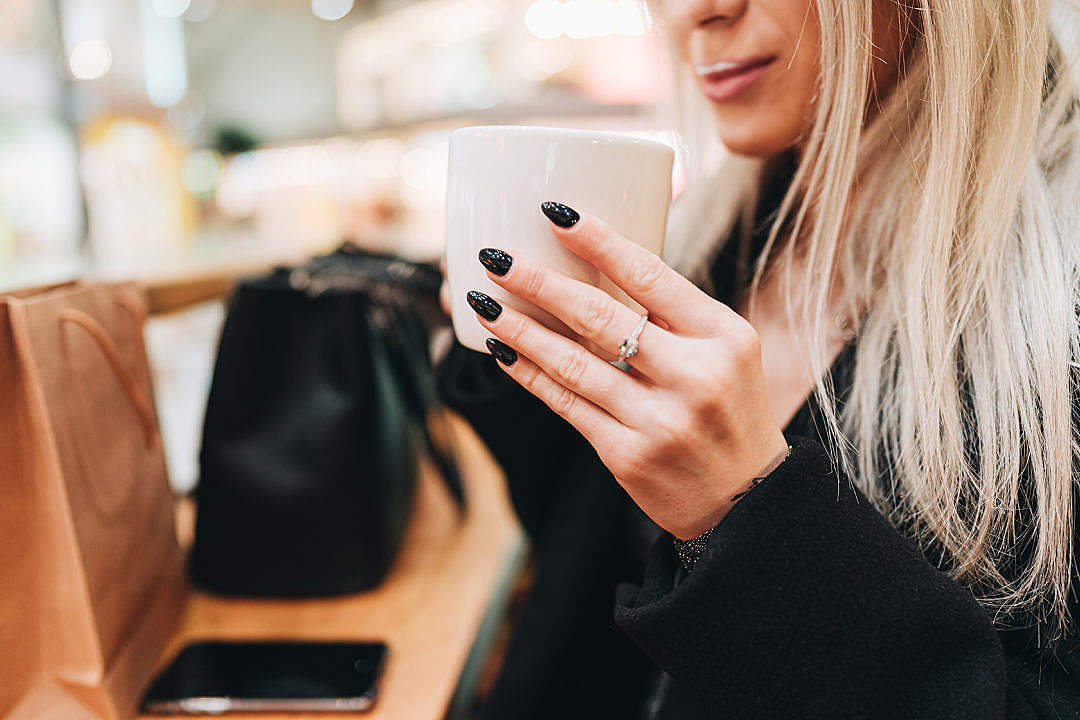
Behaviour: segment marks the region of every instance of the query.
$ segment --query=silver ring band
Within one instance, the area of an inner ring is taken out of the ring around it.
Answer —
[[[638,339],[644,328],[648,320],[648,313],[644,313],[641,317],[639,321],[630,335],[619,345],[619,360],[624,362],[636,356],[639,350],[639,343]]]

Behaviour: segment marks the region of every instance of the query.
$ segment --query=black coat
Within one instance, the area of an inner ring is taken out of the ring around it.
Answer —
[[[671,537],[645,518],[578,433],[499,370],[491,358],[455,345],[437,370],[446,401],[471,423],[505,470],[514,507],[534,546],[537,573],[513,634],[503,669],[483,715],[488,720],[575,718],[741,719],[746,718],[1080,718],[1080,655],[1070,637],[1052,655],[1038,649],[1038,628],[998,632],[971,592],[939,571],[856,490],[834,474],[818,432],[820,411],[811,398],[783,431],[793,447],[789,460],[735,506],[717,528],[693,572],[686,576],[675,556]],[[724,301],[744,267],[725,249],[714,267],[715,294]],[[854,345],[846,346],[830,371],[842,401],[854,357]]]

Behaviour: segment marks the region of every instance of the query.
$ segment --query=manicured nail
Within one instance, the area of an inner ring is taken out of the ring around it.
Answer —
[[[467,294],[467,300],[470,306],[480,315],[489,321],[493,321],[497,319],[502,310],[502,306],[491,297],[479,291],[469,291]]]
[[[486,345],[488,349],[495,358],[504,365],[509,366],[516,362],[518,358],[516,351],[504,343],[498,340],[490,338],[486,340]]]
[[[579,214],[571,208],[565,205],[554,202],[542,202],[541,208],[545,215],[554,223],[560,227],[564,228],[568,228],[574,225],[580,218]]]
[[[478,256],[481,263],[487,270],[498,276],[503,276],[510,270],[513,260],[510,255],[500,250],[492,248],[484,248],[479,251]]]

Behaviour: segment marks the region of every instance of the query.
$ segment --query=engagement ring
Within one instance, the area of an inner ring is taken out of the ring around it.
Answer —
[[[636,356],[639,350],[639,344],[638,339],[645,326],[648,319],[648,313],[644,313],[629,337],[623,341],[619,347],[619,360],[624,362]]]

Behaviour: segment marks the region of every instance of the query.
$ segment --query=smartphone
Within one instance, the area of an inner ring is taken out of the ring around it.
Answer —
[[[378,681],[387,651],[384,643],[316,642],[238,642],[216,641],[187,645],[170,666],[157,677],[144,699],[143,711],[148,713],[198,715],[231,712],[353,712],[370,710],[375,701]]]

